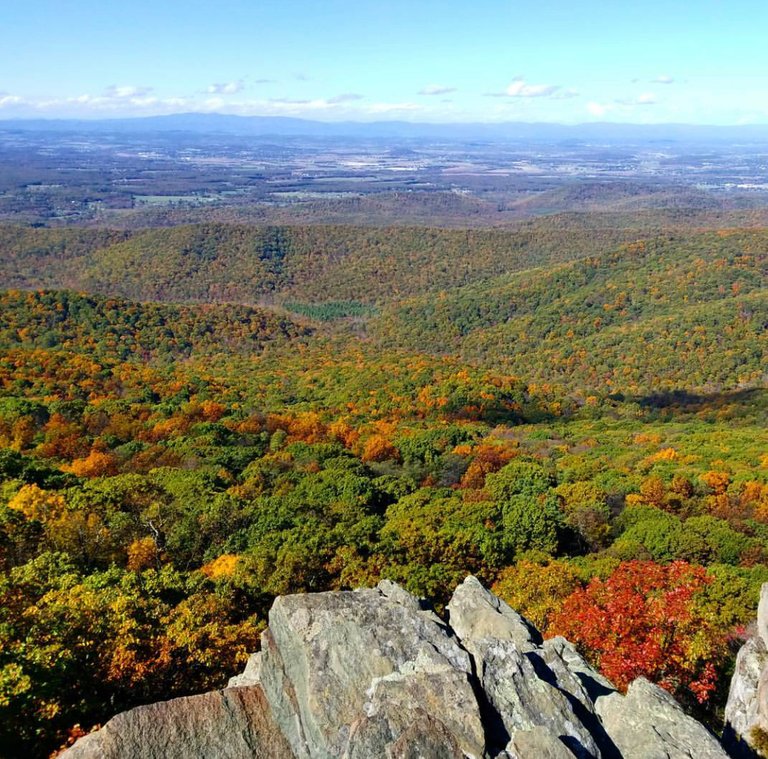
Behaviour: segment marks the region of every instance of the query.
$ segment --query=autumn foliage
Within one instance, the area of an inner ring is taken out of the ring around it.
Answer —
[[[705,569],[678,561],[664,566],[643,560],[622,563],[607,579],[593,578],[585,588],[578,589],[566,599],[550,626],[549,633],[563,635],[582,648],[597,664],[605,675],[624,690],[634,678],[645,676],[680,697],[691,693],[699,703],[707,702],[716,688],[719,662],[716,652],[722,649],[725,633],[696,603],[701,593],[711,581]]]
[[[137,704],[222,686],[254,649],[275,595],[373,585],[387,577],[442,605],[469,571],[550,634],[565,633],[620,686],[643,674],[691,702],[703,701],[714,714],[726,694],[714,684],[732,650],[726,635],[753,619],[760,584],[768,579],[768,465],[764,425],[768,393],[761,389],[692,397],[621,396],[616,366],[603,360],[599,342],[586,352],[578,314],[566,310],[544,324],[540,310],[503,345],[521,351],[526,377],[447,355],[453,329],[476,335],[477,356],[501,355],[472,322],[501,319],[512,330],[511,303],[544,300],[571,286],[561,279],[549,289],[506,290],[490,301],[479,291],[476,309],[469,311],[449,293],[434,301],[437,356],[352,338],[342,330],[319,335],[262,310],[205,304],[178,307],[56,292],[6,294],[0,308],[0,744],[21,755],[44,755],[77,722],[85,729]],[[605,327],[631,317],[629,290],[606,292],[594,305]],[[578,384],[586,372],[599,374],[593,386],[611,382],[612,392],[556,384],[551,366]],[[569,353],[554,357],[536,336],[545,328],[566,338]],[[629,350],[621,361],[648,386]],[[585,282],[601,272],[587,262],[579,271]],[[408,325],[425,324],[417,309]]]

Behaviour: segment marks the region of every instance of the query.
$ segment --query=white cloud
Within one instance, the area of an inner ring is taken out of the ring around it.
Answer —
[[[29,100],[16,97],[0,98],[0,105],[7,99],[6,105],[18,105],[27,111],[38,112],[52,112],[66,116],[81,116],[85,114],[108,115],[114,113],[124,113],[128,115],[145,115],[149,113],[163,113],[177,111],[182,108],[189,108],[194,101],[189,98],[170,97],[162,98],[146,94],[130,94],[127,88],[107,88],[106,94],[99,95],[83,94],[71,97]],[[131,88],[133,93],[148,93],[152,88]]]
[[[603,104],[593,101],[590,101],[587,105],[587,110],[591,115],[599,118],[605,116],[613,108],[609,105]]]
[[[244,84],[243,80],[234,81],[225,83],[215,83],[210,85],[206,90],[207,94],[224,95],[235,94],[242,91],[244,88]]]
[[[144,97],[154,90],[152,87],[126,86],[111,85],[104,90],[104,97],[108,98],[123,99],[138,97]]]
[[[143,111],[177,107],[189,103],[189,99],[177,98],[163,99],[150,94],[154,91],[152,87],[127,86],[109,85],[99,96],[86,93],[70,97],[28,100],[16,97],[7,97],[5,105],[17,105],[35,111],[90,111],[98,113]]]
[[[658,103],[657,96],[651,92],[645,92],[638,95],[625,98],[618,98],[613,100],[612,103],[626,110],[631,110],[636,106],[641,106],[654,105]]]
[[[455,87],[432,84],[421,89],[418,94],[430,96],[444,95],[457,91]]]
[[[656,83],[665,84],[672,84],[675,80],[671,75],[663,74],[658,76],[652,81]]]
[[[526,83],[522,77],[514,78],[505,91],[508,96],[513,97],[544,97],[551,96],[560,88],[556,85],[547,85],[541,84],[535,85]]]
[[[214,96],[206,99],[203,101],[203,105],[206,110],[216,110],[224,106],[226,102],[222,97],[218,96]]]
[[[18,96],[2,93],[0,96],[0,108],[23,104],[25,103],[24,99]]]
[[[308,105],[311,101],[307,99],[276,98],[273,98],[268,100],[268,102],[273,104],[290,105]]]
[[[171,107],[189,107],[191,102],[189,98],[179,97],[168,97],[170,98],[165,98],[160,101],[164,106]]]
[[[505,90],[501,92],[493,92],[485,93],[486,97],[511,98],[544,98],[563,99],[575,97],[579,94],[576,90],[569,88],[564,88],[560,85],[538,84],[530,84],[525,81],[523,77],[517,76],[511,82]]]
[[[295,114],[305,111],[329,111],[338,110],[346,103],[363,99],[362,95],[347,93],[329,98],[304,99],[282,98],[273,98],[266,101],[254,101],[247,103],[232,104],[236,106],[257,108],[264,107],[273,112],[285,112]]]

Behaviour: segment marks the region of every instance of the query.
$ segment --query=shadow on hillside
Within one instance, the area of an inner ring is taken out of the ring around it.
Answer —
[[[710,413],[731,418],[738,418],[752,415],[759,410],[768,411],[768,388],[750,388],[740,390],[700,393],[683,390],[656,393],[644,396],[626,397],[626,401],[637,403],[642,409],[661,414],[667,413],[700,415]]]

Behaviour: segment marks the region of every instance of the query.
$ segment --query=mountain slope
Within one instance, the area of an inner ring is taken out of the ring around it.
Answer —
[[[549,268],[530,270],[430,296],[411,299],[388,307],[370,324],[371,333],[386,345],[395,344],[437,352],[450,352],[488,364],[500,364],[520,375],[541,381],[634,390],[653,385],[687,388],[747,383],[762,379],[768,354],[768,233],[760,232],[711,233],[683,238],[659,238],[619,247],[615,252]]]
[[[12,287],[77,289],[137,301],[212,303],[278,303],[319,321],[350,317],[382,346],[451,355],[508,371],[537,383],[560,383],[572,390],[640,393],[662,389],[717,389],[761,383],[766,371],[768,308],[768,232],[761,229],[660,235],[627,242],[638,229],[610,226],[596,230],[575,214],[520,224],[513,230],[455,230],[329,226],[259,226],[208,224],[144,230],[130,234],[0,227],[0,274]]]
[[[0,278],[13,288],[70,288],[140,300],[255,303],[264,296],[314,301],[355,300],[374,303],[462,285],[508,272],[564,261],[607,250],[636,237],[636,230],[610,226],[596,231],[565,218],[520,225],[513,230],[496,231],[334,226],[262,226],[202,224],[121,233],[27,229],[0,225],[0,250],[8,252],[0,260]]]

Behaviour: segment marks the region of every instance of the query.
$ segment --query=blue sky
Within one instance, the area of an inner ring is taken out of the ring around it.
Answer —
[[[324,120],[406,119],[416,121],[680,122],[718,124],[768,123],[768,2],[764,0],[570,0],[538,0],[534,2],[443,0],[216,0],[134,0],[112,3],[107,0],[1,0],[0,5],[0,117],[119,117],[194,111],[294,116]]]

